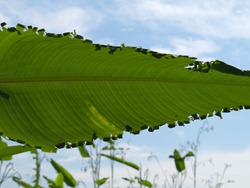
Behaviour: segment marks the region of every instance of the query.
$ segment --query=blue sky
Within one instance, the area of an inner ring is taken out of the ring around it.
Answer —
[[[175,1],[169,0],[111,0],[107,1],[93,0],[73,0],[38,1],[24,0],[0,0],[0,22],[7,22],[8,26],[14,26],[18,23],[44,28],[49,32],[61,33],[75,30],[79,34],[98,43],[117,45],[124,43],[128,46],[136,46],[168,53],[193,56],[205,61],[218,59],[241,69],[250,70],[250,50],[250,2],[246,0],[239,1],[233,0],[212,0],[208,1],[186,0]],[[201,142],[201,160],[211,157],[215,164],[215,169],[200,168],[200,173],[205,176],[223,170],[223,163],[233,164],[225,176],[230,179],[234,179],[236,183],[224,185],[227,187],[247,187],[250,177],[248,173],[250,154],[249,123],[250,118],[249,110],[224,114],[222,120],[217,117],[207,119],[206,124],[214,127],[214,132],[203,134]],[[151,152],[158,153],[163,162],[172,151],[187,140],[194,140],[198,129],[205,121],[196,121],[187,126],[170,129],[166,126],[153,133],[143,131],[140,135],[136,136],[125,133],[124,139],[120,140],[121,144],[129,141],[133,158],[136,162],[143,161],[147,163],[146,158]],[[60,150],[57,155],[49,155],[67,166],[78,176],[77,165],[70,165],[73,159],[81,162],[80,158],[75,158],[77,151]],[[24,161],[31,165],[29,155],[20,155],[15,158],[17,168],[23,169]],[[206,187],[203,183],[199,187]],[[150,169],[154,169],[152,164]],[[32,172],[27,170],[27,174]],[[167,161],[166,165],[170,165]]]

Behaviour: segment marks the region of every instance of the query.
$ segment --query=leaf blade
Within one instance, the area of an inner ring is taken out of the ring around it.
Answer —
[[[71,187],[75,187],[77,185],[77,181],[75,179],[68,170],[67,170],[62,166],[57,163],[57,162],[52,159],[50,160],[52,161],[50,161],[52,165],[59,174],[61,173],[62,174],[64,178],[64,182],[69,186]],[[58,181],[62,179],[61,178],[60,176]]]
[[[25,146],[18,145],[14,146],[10,146],[4,147],[0,149],[0,159],[3,160],[5,159],[10,160],[12,156],[18,154],[23,153],[29,151],[33,151],[34,149],[28,146]]]
[[[135,170],[139,170],[140,168],[137,164],[124,160],[124,159],[109,155],[101,153],[101,156],[103,156],[112,160],[128,166],[135,169]]]
[[[92,142],[94,137],[103,139],[111,136],[118,137],[128,126],[130,132],[137,133],[145,127],[151,131],[166,123],[172,126],[186,124],[193,120],[190,116],[196,116],[200,118],[205,118],[209,115],[220,114],[222,110],[229,111],[249,106],[250,78],[249,71],[243,71],[219,61],[208,62],[202,65],[193,58],[163,54],[140,48],[128,47],[114,47],[99,45],[90,43],[76,38],[37,35],[31,28],[24,32],[19,24],[15,30],[6,29],[3,24],[0,33],[0,112],[1,116],[0,129],[4,136],[16,140],[22,140],[33,147],[40,147],[45,151],[55,151],[58,144],[65,143],[70,147],[81,141]],[[188,64],[195,66],[187,69]]]

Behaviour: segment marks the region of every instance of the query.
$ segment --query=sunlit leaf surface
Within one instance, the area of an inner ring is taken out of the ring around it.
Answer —
[[[221,112],[228,112],[250,106],[250,86],[249,71],[243,71],[219,61],[200,63],[194,58],[157,53],[146,49],[122,46],[118,47],[95,44],[73,33],[66,33],[58,35],[52,34],[30,26],[26,27],[20,24],[15,27],[8,28],[2,24],[2,29],[0,33],[0,131],[4,136],[33,146],[40,147],[44,150],[50,151],[63,147],[74,147],[90,143],[97,137],[106,140],[113,138],[120,137],[125,130],[137,134],[140,130],[145,129],[152,131],[167,123],[169,126],[182,125],[189,123],[192,119],[203,119],[214,114],[221,116]]]

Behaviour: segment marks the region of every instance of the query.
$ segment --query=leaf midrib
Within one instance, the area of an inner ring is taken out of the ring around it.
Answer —
[[[118,77],[108,77],[110,78],[104,77],[99,77],[101,78],[95,77],[67,77],[61,77],[55,78],[51,77],[52,78],[10,78],[0,79],[0,83],[4,84],[25,83],[39,83],[60,82],[85,82],[83,81],[90,82],[92,81],[97,82],[103,82],[107,81],[114,82],[118,81],[119,82],[149,82],[170,83],[175,83],[196,84],[217,85],[244,86],[250,86],[250,84],[244,83],[232,83],[232,79],[230,82],[214,80],[209,81],[199,80],[198,81],[192,80],[186,80],[178,79],[180,80],[175,79],[171,80],[172,79],[150,78],[138,78]]]

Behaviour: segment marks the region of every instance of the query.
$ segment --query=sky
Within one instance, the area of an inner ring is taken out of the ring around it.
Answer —
[[[21,0],[0,0],[0,22],[6,22],[8,27],[14,26],[18,23],[45,28],[47,32],[62,33],[75,30],[86,39],[90,39],[95,43],[115,45],[121,45],[141,47],[166,53],[172,53],[178,55],[187,55],[195,57],[203,61],[220,60],[244,70],[250,70],[250,55],[249,51],[250,47],[250,2],[246,0],[239,1],[235,0],[181,0],[177,1],[169,0],[90,0],[56,0],[52,1],[46,0],[41,1]],[[230,164],[223,181],[232,180],[236,182],[222,186],[227,188],[238,187],[243,188],[248,187],[250,175],[247,171],[250,167],[250,145],[249,132],[250,113],[247,109],[227,114],[223,114],[223,118],[213,117],[203,121],[195,121],[188,125],[171,129],[166,126],[161,127],[159,131],[152,132],[142,131],[140,135],[132,135],[125,133],[124,138],[118,142],[120,146],[130,147],[125,158],[133,162],[141,163],[144,169],[150,168],[151,176],[160,172],[157,163],[147,161],[147,157],[152,153],[156,154],[162,162],[162,166],[171,174],[174,170],[173,161],[167,158],[175,148],[180,148],[180,144],[195,140],[199,128],[203,125],[207,127],[213,127],[213,131],[202,133],[199,150],[199,160],[203,162],[198,169],[199,188],[208,187],[200,180],[212,178],[211,174],[222,173],[225,164]],[[84,173],[80,171],[81,166],[86,165],[81,158],[77,150],[67,150],[62,149],[55,154],[45,154],[48,158],[52,157],[63,165],[78,178],[87,181],[91,181],[91,177],[86,177]],[[29,154],[22,154],[14,157],[13,161],[16,169],[22,172],[24,178],[30,180],[34,163],[31,162],[32,158]],[[119,182],[119,175],[124,174],[128,177],[127,168],[117,165],[118,174],[116,182],[120,187],[124,187],[124,182]],[[42,169],[44,173],[53,176],[54,172],[47,162]],[[104,161],[103,176],[109,173],[109,168]],[[192,187],[192,183],[188,177],[184,187]],[[10,181],[4,185],[12,187],[18,187]],[[212,158],[213,163],[207,161]]]

